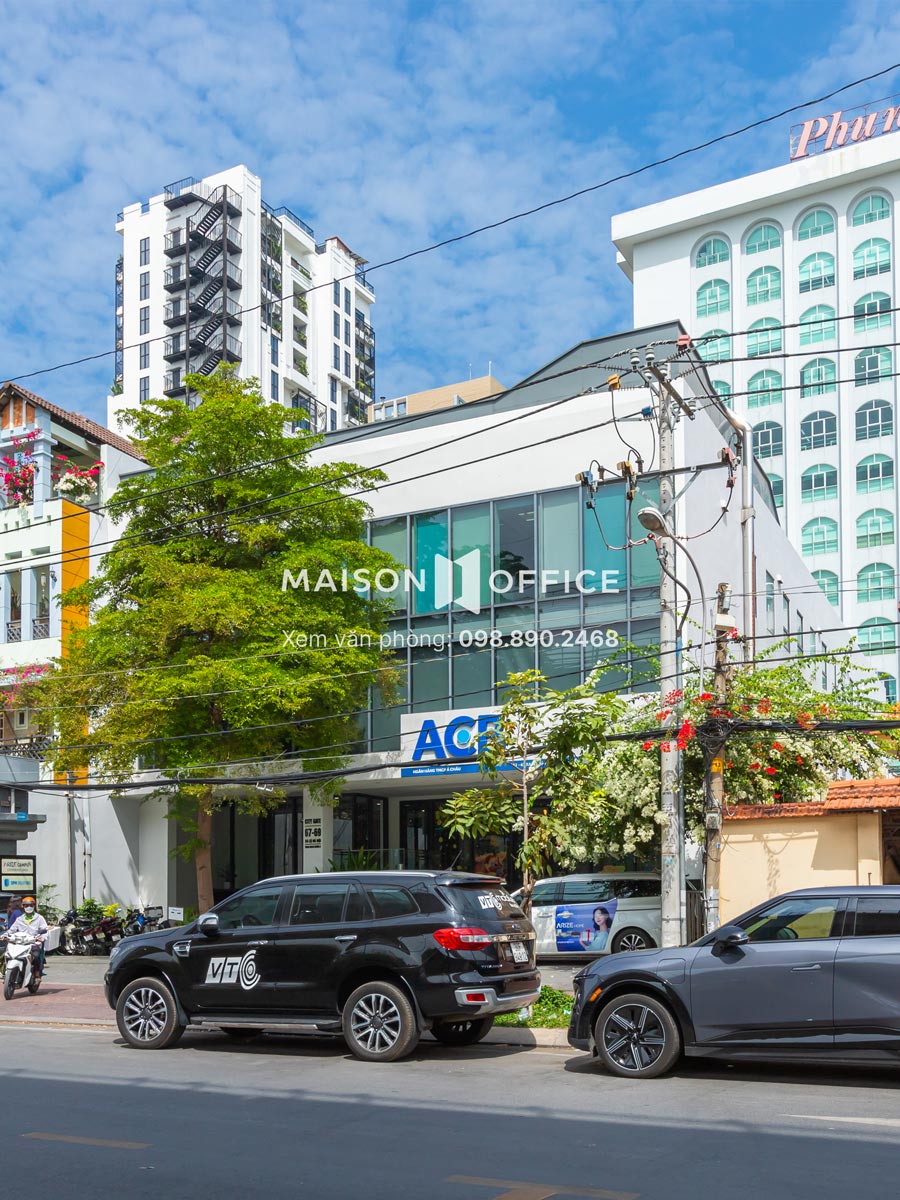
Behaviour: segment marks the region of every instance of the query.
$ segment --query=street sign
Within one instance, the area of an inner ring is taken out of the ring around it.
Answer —
[[[184,918],[184,911],[183,907],[170,907],[168,909],[168,919],[171,921],[182,922]]]
[[[36,856],[0,857],[0,880],[3,892],[28,893],[36,895],[37,890],[36,873]]]

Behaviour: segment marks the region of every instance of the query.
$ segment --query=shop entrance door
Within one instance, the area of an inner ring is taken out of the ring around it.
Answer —
[[[434,813],[436,805],[433,801],[400,801],[400,840],[404,868],[414,870],[438,869],[442,866],[436,842]]]

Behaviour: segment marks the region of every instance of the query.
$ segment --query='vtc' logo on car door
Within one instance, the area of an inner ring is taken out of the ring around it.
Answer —
[[[260,978],[255,961],[256,949],[247,952],[241,957],[214,957],[210,959],[205,980],[206,984],[239,984],[245,990],[251,990],[259,982]]]

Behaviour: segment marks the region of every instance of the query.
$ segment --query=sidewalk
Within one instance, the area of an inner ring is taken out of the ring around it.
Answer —
[[[106,1002],[101,980],[106,968],[107,959],[64,959],[54,956],[48,960],[48,970],[37,995],[33,996],[26,991],[17,991],[11,1002],[0,999],[0,1025],[67,1025],[115,1029],[115,1015]],[[486,1043],[527,1047],[544,1046],[567,1047],[566,1031],[559,1029],[521,1029],[500,1027],[492,1030],[485,1039]]]

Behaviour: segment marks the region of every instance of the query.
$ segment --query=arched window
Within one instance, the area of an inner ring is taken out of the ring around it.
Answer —
[[[873,549],[894,544],[894,516],[888,509],[874,508],[862,514],[856,521],[857,548],[864,549]]]
[[[887,199],[880,195],[871,194],[862,198],[854,208],[852,216],[852,226],[859,226],[872,223],[890,217],[890,205]]]
[[[697,291],[697,317],[711,316],[730,311],[730,286],[725,280],[719,279],[706,281]]]
[[[810,255],[801,262],[799,272],[799,289],[801,293],[809,292],[833,286],[835,281],[834,256],[827,252],[818,252]]]
[[[767,472],[768,475],[776,508],[783,508],[784,504],[784,484],[783,477],[775,473]]]
[[[894,464],[891,458],[882,454],[874,454],[865,458],[858,463],[856,469],[856,491],[861,494],[866,494],[892,490],[894,485]]]
[[[751,357],[779,352],[782,348],[782,330],[778,321],[773,318],[762,318],[752,323],[749,327],[747,349],[748,356]]]
[[[726,330],[714,329],[703,334],[697,342],[697,351],[703,360],[709,362],[718,362],[731,357],[731,347],[730,338]]]
[[[801,476],[801,499],[803,503],[814,502],[838,498],[838,474],[836,468],[828,464],[818,464],[805,470]]]
[[[712,386],[716,394],[719,398],[727,407],[731,407],[732,388],[730,384],[722,380],[712,380]]]
[[[889,272],[891,268],[891,255],[889,242],[882,238],[870,238],[855,249],[853,256],[853,278],[856,280]]]
[[[801,547],[803,555],[810,556],[825,553],[836,553],[839,547],[838,525],[835,520],[825,517],[818,517],[806,523],[803,527],[801,533]]]
[[[891,327],[891,301],[889,296],[882,292],[870,292],[859,299],[854,305],[854,332],[864,332],[884,327]]]
[[[701,268],[728,261],[730,257],[729,245],[721,238],[709,238],[702,243],[695,254],[695,266]]]
[[[746,246],[746,254],[752,254],[759,253],[779,247],[781,243],[781,236],[778,229],[773,224],[763,223],[753,228],[747,237]]]
[[[774,404],[781,403],[783,398],[782,387],[782,374],[777,371],[769,369],[756,372],[748,381],[748,408],[757,408]]]
[[[780,299],[782,294],[781,283],[781,272],[775,266],[765,266],[757,269],[750,274],[747,280],[747,304],[752,305]]]
[[[767,458],[779,456],[783,453],[783,430],[781,425],[776,422],[764,421],[754,427],[754,448],[757,458]]]
[[[874,347],[862,351],[855,357],[855,386],[862,386],[878,382],[891,376],[892,358],[891,350],[886,347]]]
[[[867,440],[892,435],[893,431],[893,413],[892,406],[889,402],[882,400],[871,400],[860,406],[856,412],[856,440]]]
[[[801,346],[809,345],[836,339],[835,309],[828,305],[818,305],[805,311],[800,318],[799,342]]]
[[[801,386],[801,397],[808,397],[821,395],[836,392],[836,367],[834,361],[826,358],[817,358],[811,360],[802,367],[800,372]]]
[[[859,639],[860,647],[866,655],[876,655],[886,653],[896,649],[896,629],[894,623],[881,616],[864,621],[859,628]]]
[[[816,209],[806,215],[799,224],[797,235],[798,240],[807,240],[819,237],[834,232],[835,226],[834,218],[828,211],[821,209]]]
[[[837,608],[839,604],[839,581],[836,573],[826,569],[819,569],[812,572],[812,577],[818,584],[823,593],[831,604]]]
[[[869,564],[860,570],[857,577],[857,597],[860,602],[876,602],[895,599],[895,572],[889,564],[881,562],[877,562]]]
[[[802,420],[800,428],[801,436],[801,450],[807,450],[820,449],[837,444],[837,419],[834,413],[822,409],[811,413]]]

